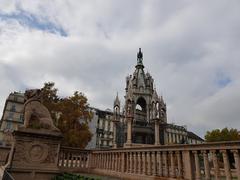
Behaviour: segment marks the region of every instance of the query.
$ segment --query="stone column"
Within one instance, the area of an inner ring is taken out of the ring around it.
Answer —
[[[171,144],[172,142],[172,133],[169,132],[168,135],[168,144]]]
[[[157,155],[158,168],[157,169],[158,173],[156,173],[160,176],[162,176],[162,161],[161,154],[158,150]]]
[[[153,171],[152,173],[155,177],[157,174],[156,167],[157,163],[156,165],[156,159],[155,152],[152,152],[152,167],[153,165],[152,169]]]
[[[132,123],[133,117],[127,117],[127,139],[126,146],[128,146],[132,144]]]
[[[155,121],[155,145],[160,145],[159,138],[159,121],[157,118]]]
[[[214,173],[215,179],[219,179],[220,177],[220,173],[219,169],[218,160],[216,154],[216,150],[212,150],[211,152],[213,161]]]
[[[178,171],[177,177],[181,178],[182,176],[182,163],[181,152],[177,151],[176,153],[177,157]]]
[[[179,134],[177,132],[177,143],[179,143],[180,139],[179,141],[180,137],[179,139]]]
[[[151,175],[151,163],[150,152],[147,152],[147,175]]]
[[[237,174],[238,179],[240,180],[240,161],[239,154],[238,150],[232,150],[231,152],[233,153],[234,157],[235,164],[236,168]]]
[[[143,166],[142,173],[145,174],[146,174],[146,153],[144,152],[142,152],[142,166],[143,164],[142,168]]]
[[[174,159],[173,152],[172,151],[168,152],[170,153],[170,157],[171,169],[171,177],[175,177],[175,172]]]
[[[116,137],[116,123],[119,121],[116,120],[114,120],[112,121],[113,125],[113,148],[117,148]]]
[[[226,180],[231,180],[231,174],[229,160],[228,155],[226,150],[222,150],[221,152],[223,156],[224,166],[225,173],[226,177]]]
[[[141,174],[141,164],[142,166],[141,159],[141,152],[138,152],[138,173]]]
[[[195,171],[196,169],[195,176],[196,180],[200,180],[201,178],[200,166],[198,152],[197,151],[193,151],[194,155],[195,165]]]
[[[210,169],[209,164],[208,155],[207,151],[202,151],[203,155],[204,164],[205,178],[206,180],[210,180]]]

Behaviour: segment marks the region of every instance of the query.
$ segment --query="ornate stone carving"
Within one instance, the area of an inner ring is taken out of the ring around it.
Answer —
[[[59,129],[54,126],[53,121],[50,114],[48,110],[41,102],[41,100],[42,94],[40,89],[30,89],[32,90],[28,90],[25,92],[25,96],[27,100],[24,105],[24,127],[27,128],[43,129],[47,129],[55,131],[59,131]]]
[[[28,144],[26,149],[26,153],[25,156],[27,161],[31,163],[31,162],[36,163],[41,163],[45,160],[48,155],[48,145],[46,144],[35,142]]]

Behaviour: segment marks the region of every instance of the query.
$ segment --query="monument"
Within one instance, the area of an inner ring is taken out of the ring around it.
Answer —
[[[13,132],[14,142],[12,150],[14,151],[11,158],[12,159],[11,164],[7,167],[9,172],[12,174],[15,179],[50,179],[54,176],[60,172],[58,168],[58,158],[62,136],[61,132],[54,126],[53,121],[49,112],[47,108],[41,103],[42,91],[39,89],[33,89],[25,92],[26,101],[24,105],[24,125],[18,127],[18,129]]]

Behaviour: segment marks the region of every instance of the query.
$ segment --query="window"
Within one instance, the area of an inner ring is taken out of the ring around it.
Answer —
[[[21,114],[20,117],[20,122],[23,122],[24,120],[23,114]]]
[[[16,112],[16,105],[14,103],[11,108],[12,113],[13,112]]]
[[[18,100],[17,96],[14,96],[14,101],[17,101]]]
[[[13,117],[14,113],[10,112],[8,116],[8,120],[13,120]]]
[[[7,122],[6,126],[7,127],[5,128],[10,130],[12,127],[12,123],[11,122]]]

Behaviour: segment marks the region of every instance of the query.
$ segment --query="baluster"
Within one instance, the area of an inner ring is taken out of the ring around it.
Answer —
[[[194,155],[195,163],[196,174],[195,172],[196,175],[195,176],[196,180],[200,180],[201,178],[200,166],[198,152],[197,151],[193,151]]]
[[[153,167],[152,168],[153,172],[152,172],[155,177],[157,175],[156,168],[156,158],[154,150],[152,153],[152,165]]]
[[[67,160],[67,167],[70,167],[70,161],[71,155],[72,154],[68,153]]]
[[[171,168],[171,177],[175,177],[175,171],[174,158],[173,152],[171,150],[170,154],[170,158]]]
[[[130,153],[130,168],[129,173],[133,173],[133,155],[131,151]]]
[[[233,153],[234,157],[235,164],[236,168],[237,174],[238,179],[240,180],[240,161],[239,154],[238,150],[232,150],[231,152]]]
[[[72,153],[71,156],[71,165],[69,166],[74,167],[74,153]]]
[[[164,176],[167,177],[168,177],[168,169],[167,156],[167,152],[164,151],[163,154],[164,170]]]
[[[222,156],[223,154],[224,167],[226,178],[226,180],[231,180],[231,176],[230,167],[228,155],[226,150],[221,150]]]
[[[209,164],[208,155],[207,151],[202,151],[203,154],[204,164],[205,178],[206,180],[210,180],[210,169]]]
[[[178,151],[176,152],[177,156],[177,160],[178,168],[178,172],[177,177],[181,178],[182,176],[182,161],[181,152]]]
[[[108,170],[111,170],[111,153],[109,151],[108,156]]]
[[[126,152],[126,171],[128,174],[129,170],[129,154],[130,153]]]
[[[141,164],[142,166],[141,159],[141,152],[138,152],[138,169],[137,173],[141,174]]]
[[[62,166],[65,167],[65,164],[66,160],[65,162],[66,157],[66,153],[67,152],[63,151],[63,159]]]
[[[113,161],[112,166],[112,170],[115,171],[115,161],[116,161],[115,157],[115,153],[112,154]]]
[[[101,168],[104,169],[105,165],[105,153],[102,153],[102,164]]]
[[[62,151],[59,152],[58,166],[60,166],[61,168],[62,164]]]
[[[106,152],[105,155],[105,167],[106,171],[108,168],[108,160],[109,156],[108,158],[108,152]]]
[[[212,150],[211,152],[213,161],[214,173],[215,179],[219,179],[220,177],[220,173],[219,169],[218,160],[216,154],[216,150]]]
[[[142,165],[143,165],[142,174],[146,174],[146,153],[144,152],[142,152],[142,162],[143,160]]]
[[[107,169],[107,153],[103,153],[103,169]]]
[[[114,157],[115,160],[114,163],[115,161],[114,166],[114,171],[117,171],[117,165],[118,161],[117,157],[117,153],[113,153],[115,154]]]
[[[137,171],[136,173],[137,169],[137,163],[136,159],[137,161],[136,152],[133,152],[133,173],[135,173],[136,175]]]
[[[117,158],[117,163],[116,161],[117,165],[116,171],[119,171],[120,167],[120,159],[118,151],[116,154]]]
[[[125,161],[126,153],[125,152],[121,152],[121,160],[122,158],[121,163],[121,172],[124,173],[125,171]]]
[[[102,161],[101,162],[102,158],[102,155],[99,151],[99,169],[101,169]]]
[[[119,152],[115,153],[117,154],[117,170],[115,170],[119,172],[120,171],[120,167],[121,161]]]
[[[152,169],[151,165],[151,161],[150,152],[147,152],[147,175],[151,175],[152,170],[151,167]]]
[[[83,162],[83,168],[87,167],[86,166],[86,155],[87,154],[83,153],[83,160],[82,158]]]
[[[160,176],[162,176],[162,161],[161,154],[158,150],[157,155],[158,168],[157,169],[158,173],[156,173]]]

